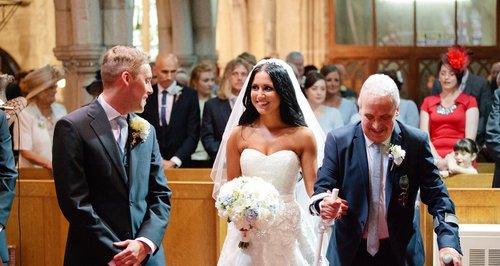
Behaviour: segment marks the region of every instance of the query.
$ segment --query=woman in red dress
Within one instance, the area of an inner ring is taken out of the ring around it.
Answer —
[[[455,46],[449,48],[447,53],[441,57],[441,65],[439,73],[439,81],[442,87],[442,93],[426,97],[421,105],[420,118],[420,128],[428,133],[430,138],[430,143],[435,162],[439,168],[446,168],[446,161],[441,159],[445,157],[448,153],[453,152],[453,147],[457,140],[464,138],[469,138],[475,141],[479,117],[478,105],[474,97],[463,93],[460,87],[461,81],[469,62],[469,57],[463,46]]]

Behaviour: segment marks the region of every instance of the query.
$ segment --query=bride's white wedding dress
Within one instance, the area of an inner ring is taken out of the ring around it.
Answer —
[[[258,266],[267,265],[310,265],[314,264],[316,239],[313,230],[307,221],[304,212],[295,199],[295,190],[300,164],[298,156],[292,150],[282,150],[269,155],[264,154],[256,150],[247,148],[242,152],[240,160],[242,175],[247,176],[258,176],[273,184],[279,192],[284,203],[281,210],[272,226],[264,231],[250,236],[250,246],[246,249],[239,249],[238,244],[241,239],[241,234],[232,222],[228,226],[228,231],[219,260],[218,265],[254,265]]]

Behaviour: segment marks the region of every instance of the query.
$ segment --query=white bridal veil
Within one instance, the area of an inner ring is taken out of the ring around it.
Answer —
[[[243,104],[243,99],[251,74],[249,74],[240,92],[226,126],[216,158],[211,173],[211,177],[214,182],[213,196],[216,200],[220,187],[227,181],[226,154],[226,147],[228,139],[233,128],[238,125],[239,120],[245,108]],[[284,61],[277,59],[260,60],[251,72],[252,73],[257,66],[270,63],[278,65],[286,69],[288,75],[292,82],[297,100],[300,108],[304,116],[305,121],[307,125],[312,131],[315,137],[317,148],[317,159],[318,167],[322,164],[325,139],[325,135],[316,118],[307,100],[301,90],[300,86],[294,73],[290,66]],[[299,202],[303,207],[309,203],[309,199],[305,191],[305,187],[302,180],[297,187],[297,198]]]
[[[252,71],[248,76],[238,96],[226,126],[216,158],[211,173],[211,177],[214,182],[213,196],[216,200],[220,188],[227,180],[226,155],[226,148],[228,139],[233,128],[237,126],[240,118],[245,108],[243,104],[243,98],[251,75],[257,66],[264,64],[275,64],[285,68],[292,83],[298,103],[303,114],[306,124],[312,131],[315,137],[317,148],[317,163],[319,167],[322,163],[324,153],[325,135],[316,118],[307,100],[302,92],[296,77],[291,67],[283,61],[278,59],[269,59],[258,62]],[[320,218],[316,216],[306,215],[306,220],[314,231],[319,233],[320,238],[315,235],[310,236],[314,241],[319,240],[317,251],[317,265],[328,265],[327,261],[324,258],[326,254],[326,248],[329,237],[323,238],[323,232],[320,226]],[[302,178],[296,186],[296,200],[303,209],[305,213],[309,213],[308,207],[310,202],[310,199],[306,192],[304,181]]]

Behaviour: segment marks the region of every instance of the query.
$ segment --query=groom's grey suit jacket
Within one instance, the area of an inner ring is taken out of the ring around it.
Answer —
[[[67,115],[57,122],[54,133],[53,156],[53,171],[59,205],[69,224],[64,265],[106,265],[121,249],[113,246],[113,242],[144,237],[155,243],[158,248],[155,253],[147,258],[145,265],[165,265],[165,260],[162,241],[169,220],[171,191],[167,185],[162,166],[160,154],[154,128],[151,125],[151,132],[143,143],[139,142],[132,146],[129,138],[126,146],[127,156],[124,156],[116,142],[110,124],[104,110],[97,100]],[[128,120],[135,118],[136,114],[128,114]]]

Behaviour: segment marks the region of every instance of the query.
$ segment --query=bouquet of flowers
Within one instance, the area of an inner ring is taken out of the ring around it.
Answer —
[[[249,247],[249,233],[256,232],[266,229],[270,225],[271,225],[280,209],[281,203],[279,193],[273,185],[259,177],[249,177],[243,176],[234,179],[226,183],[221,187],[215,204],[218,211],[219,216],[227,217],[229,221],[233,222],[242,234],[242,238],[238,246],[243,249]]]

